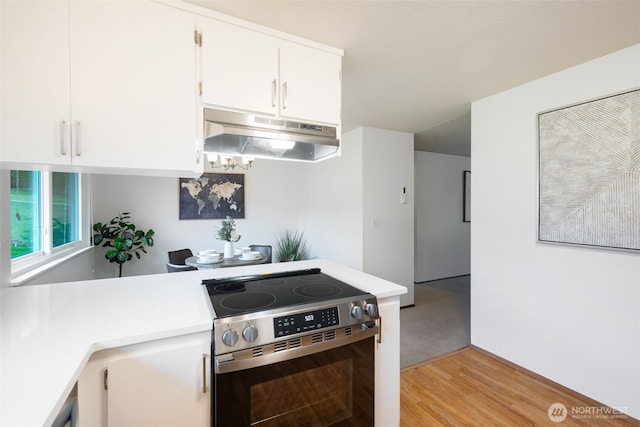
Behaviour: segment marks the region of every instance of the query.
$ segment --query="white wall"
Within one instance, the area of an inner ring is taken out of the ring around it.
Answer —
[[[44,284],[59,283],[71,281],[91,280],[95,277],[93,249],[90,248],[85,251],[80,253],[65,261],[31,278],[31,279],[21,283],[21,285],[31,285]]]
[[[341,157],[313,164],[307,169],[309,174],[308,187],[304,193],[307,197],[305,211],[301,216],[302,227],[306,232],[309,239],[314,242],[314,252],[318,257],[333,260],[358,270],[363,270],[363,203],[362,188],[363,184],[362,127],[342,135],[341,144]]]
[[[472,185],[473,212],[471,250],[471,343],[610,406],[628,407],[630,416],[640,419],[640,254],[536,243],[536,221],[537,154],[536,114],[542,111],[631,89],[640,87],[640,44],[479,101],[472,104]]]
[[[469,274],[470,270],[470,222],[463,222],[463,171],[471,169],[471,159],[467,157],[417,151],[415,160],[416,212],[416,243],[415,282],[421,282]]]
[[[407,287],[408,293],[401,296],[401,306],[413,304],[414,300],[414,174],[414,143],[412,134],[366,127],[362,129],[363,165],[363,271]],[[401,204],[400,200],[403,187],[406,188],[407,204]]]

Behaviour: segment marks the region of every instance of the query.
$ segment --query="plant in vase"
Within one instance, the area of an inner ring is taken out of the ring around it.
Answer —
[[[285,230],[276,236],[275,251],[275,255],[279,262],[296,261],[308,259],[310,258],[310,249],[308,243],[304,241],[304,232]]]
[[[122,277],[122,267],[124,263],[131,260],[134,254],[139,260],[141,257],[140,252],[147,253],[145,246],[153,247],[154,243],[153,237],[155,232],[151,229],[145,232],[136,228],[135,224],[130,222],[130,216],[129,212],[124,212],[115,217],[105,224],[98,222],[93,225],[93,242],[97,247],[101,242],[103,247],[111,248],[105,252],[105,257],[109,262],[118,264],[119,268],[119,272],[118,277]]]
[[[222,222],[221,226],[217,230],[217,239],[225,241],[224,252],[224,258],[232,258],[234,255],[234,251],[233,244],[241,239],[241,235],[237,233],[236,228],[235,221],[228,215]]]

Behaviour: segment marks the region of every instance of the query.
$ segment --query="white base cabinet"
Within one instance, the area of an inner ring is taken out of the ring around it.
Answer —
[[[204,332],[97,352],[92,356],[82,373],[78,382],[79,427],[124,427],[128,426],[143,427],[172,427],[177,426],[210,427],[210,381],[210,345],[211,331]]]
[[[197,118],[197,68],[199,49],[194,39],[197,18],[193,14],[151,1],[91,2],[73,0],[45,2],[40,1],[8,2],[2,4],[2,144],[0,158],[5,165],[56,165],[112,169],[136,172],[143,170],[196,172],[202,170]]]

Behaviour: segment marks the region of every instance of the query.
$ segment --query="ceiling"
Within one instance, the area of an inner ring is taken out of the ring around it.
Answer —
[[[603,1],[487,1],[329,0],[192,0],[195,4],[305,38],[343,49],[343,133],[361,125],[414,133],[416,150],[470,156],[470,106],[471,102],[640,42],[640,0],[626,1],[609,0]]]

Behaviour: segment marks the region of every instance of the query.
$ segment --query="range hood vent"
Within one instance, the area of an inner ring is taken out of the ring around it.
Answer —
[[[299,122],[235,112],[205,108],[204,113],[204,152],[230,156],[278,159],[285,160],[308,161],[313,162],[332,157],[337,153],[339,146],[335,127]]]

